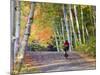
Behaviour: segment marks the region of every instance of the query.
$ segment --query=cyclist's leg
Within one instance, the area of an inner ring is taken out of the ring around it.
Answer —
[[[67,48],[66,46],[64,49],[65,52],[64,55],[66,57],[68,57]]]

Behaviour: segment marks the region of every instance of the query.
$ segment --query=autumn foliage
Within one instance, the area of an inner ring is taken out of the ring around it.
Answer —
[[[48,26],[43,28],[44,27],[42,27],[39,25],[37,25],[33,24],[31,28],[31,30],[30,41],[37,40],[39,43],[44,45],[50,42],[51,42],[51,38],[53,34],[52,28]]]

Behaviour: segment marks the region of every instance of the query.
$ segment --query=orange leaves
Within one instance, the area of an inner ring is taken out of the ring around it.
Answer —
[[[26,12],[22,14],[25,16],[28,16],[30,11],[30,7],[28,6],[26,6],[26,8],[25,6],[23,10],[22,8],[23,12]]]
[[[34,23],[31,27],[31,31],[37,30],[37,27]]]
[[[39,36],[37,37],[41,39],[40,40],[46,41],[49,40],[52,35],[52,33],[53,33],[51,28],[49,27],[45,27],[47,28],[44,28],[41,32],[37,34]]]
[[[50,27],[51,23],[49,23],[49,20],[47,23],[47,18],[44,17],[47,15],[44,14],[43,9],[42,9],[40,4],[36,3],[35,11],[34,12],[34,17],[33,15],[34,19],[34,23],[31,27],[31,33],[29,41],[30,39],[30,41],[35,40],[36,40],[41,44],[45,44],[50,41],[51,41],[51,36],[53,35],[53,31],[51,25]]]
[[[37,19],[41,19],[42,17],[41,13],[42,14],[40,7],[41,6],[37,6],[34,12],[34,18]]]
[[[43,28],[42,26],[42,28],[38,25],[34,25],[36,24],[32,25],[31,30],[31,37],[30,35],[31,42],[33,40],[37,40],[38,42],[42,44],[45,43],[46,45],[46,43],[51,41],[51,38],[53,34],[53,31],[51,27],[49,26]]]
[[[24,20],[27,21],[28,20],[28,16],[23,16]]]

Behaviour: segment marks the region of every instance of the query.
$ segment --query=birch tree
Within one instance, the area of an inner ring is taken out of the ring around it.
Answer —
[[[14,49],[14,60],[15,60],[16,55],[19,49],[19,44],[20,32],[20,1],[18,0],[16,0],[16,23],[15,36]]]
[[[56,19],[53,18],[52,22],[52,26],[54,31],[54,35],[56,46],[58,52],[60,52],[59,45],[57,37],[57,31],[56,26],[54,20]]]
[[[10,18],[11,23],[10,21],[11,25],[10,28],[11,26],[11,32],[10,30],[11,34],[11,74],[13,70],[14,65],[13,67],[14,63],[14,45],[15,37],[14,39],[15,35],[15,4],[16,6],[15,0],[11,0],[10,3],[11,5],[10,6],[11,10],[10,8],[11,15],[10,13],[11,17]]]
[[[21,45],[19,51],[17,55],[16,62],[17,63],[16,66],[18,67],[17,74],[21,69],[21,64],[23,63],[23,59],[25,51],[26,45],[27,47],[28,40],[30,33],[31,24],[33,19],[33,16],[34,12],[33,14],[34,10],[34,3],[32,1],[31,6],[30,12],[28,18],[28,22],[27,22],[24,34],[23,38],[21,42]]]
[[[70,41],[71,51],[73,47],[72,44],[72,29],[71,24],[71,20],[69,18],[69,31],[70,35],[69,33],[70,37]]]
[[[74,10],[76,23],[77,28],[78,32],[78,38],[81,45],[81,36],[79,26],[78,17],[76,7],[76,5],[74,5]]]
[[[66,15],[67,11],[66,13],[66,5],[63,5],[63,11],[64,17],[64,21],[66,28],[67,36],[69,44],[70,42],[71,44],[70,39],[69,30],[68,25],[68,21],[67,23],[68,19]],[[71,50],[71,45],[69,48],[70,52]]]
[[[69,8],[69,13],[71,25],[72,31],[74,36],[74,40],[75,46],[77,46],[76,41],[77,38],[74,26],[73,18],[71,9],[71,5],[69,5],[68,10]]]
[[[87,27],[85,25],[85,30],[87,38],[87,43],[89,40],[89,33]]]
[[[96,8],[94,7],[89,6],[90,14],[90,18],[91,22],[93,25],[94,26],[93,30],[93,34],[95,37],[95,33],[96,25],[95,14]]]
[[[96,27],[96,7],[94,5],[93,10],[93,14],[94,24],[95,29]]]
[[[61,22],[62,30],[63,42],[65,41],[64,29],[64,25],[63,20],[61,17]]]
[[[54,36],[56,44],[57,51],[59,52],[60,51],[58,41],[56,32],[54,32]]]
[[[85,38],[84,29],[83,18],[83,10],[81,5],[80,9],[81,7],[81,16],[82,28],[82,35],[83,43],[85,43]]]
[[[60,28],[56,28],[57,35],[59,43],[59,51],[60,51],[64,50],[62,48],[63,43],[62,45],[62,42],[60,30],[57,30]]]

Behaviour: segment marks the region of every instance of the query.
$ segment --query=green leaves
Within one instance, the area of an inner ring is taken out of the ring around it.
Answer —
[[[59,38],[57,39],[58,43],[60,41],[62,41],[63,37],[62,39],[62,35],[66,40],[67,38],[67,36],[68,32],[66,32],[65,25],[64,21],[62,21],[63,25],[63,30],[62,28],[61,21],[61,17],[62,19],[64,15],[63,12],[63,4],[47,3],[35,3],[35,7],[34,16],[33,16],[34,18],[33,25],[38,26],[38,29],[35,31],[39,33],[40,32],[44,30],[45,30],[46,26],[47,27],[51,28],[53,33],[55,32],[56,34],[56,38]],[[96,29],[95,26],[95,6],[81,5],[76,5],[77,17],[77,19],[79,23],[79,28],[82,41],[83,44],[83,40],[82,37],[84,36],[85,40],[86,40],[85,43],[88,41],[90,42],[91,41],[87,40],[93,36],[94,36],[95,30]],[[76,37],[80,34],[79,33],[77,29],[77,26],[75,18],[74,5],[71,5],[71,9],[70,7],[72,14],[71,12],[72,16],[72,17],[70,16],[70,12],[68,12],[69,10],[68,11],[69,6],[68,8],[69,5],[66,5],[66,9],[67,13],[66,12],[67,20],[65,21],[68,21],[68,28],[70,32],[69,34],[71,34],[73,35],[69,38],[72,38],[72,45],[74,45],[77,43],[73,43],[76,41],[74,41],[73,33],[71,33],[72,32],[71,28],[71,24],[70,17],[71,17],[73,21],[74,30],[75,34]],[[30,2],[21,2],[21,35],[22,35],[24,31],[23,31],[27,22],[27,20],[30,8]],[[29,43],[31,43],[32,39],[33,41],[34,39],[35,38],[37,34],[36,35],[34,31],[35,30],[31,31],[31,35],[29,39]],[[55,42],[54,37],[55,39],[54,34],[52,34],[52,35],[53,40],[51,41],[55,43],[56,41]],[[86,51],[88,51],[86,46],[82,45],[82,49],[83,47],[86,48]],[[83,17],[81,14],[81,8],[83,12]],[[84,30],[83,31],[82,29],[82,25],[84,26]],[[87,36],[87,34],[87,32],[88,30],[89,35],[90,36]],[[77,42],[78,47],[79,46],[80,46],[79,42]],[[63,31],[64,37],[62,34],[62,29]],[[83,18],[83,24],[82,21],[82,16]],[[84,31],[84,35],[83,34],[82,36],[83,33],[82,32]],[[76,39],[75,40],[80,40],[76,38]],[[41,46],[43,43],[45,42],[41,43]],[[86,27],[87,29],[87,30],[86,32]],[[51,39],[50,37],[49,41]],[[88,44],[86,44],[84,44],[86,45]],[[63,45],[63,42],[62,43]],[[87,38],[88,37],[88,38],[88,39]]]
[[[96,57],[96,41],[95,37],[91,37],[89,41],[89,43],[80,45],[75,48],[75,50],[80,51],[78,52],[82,52],[89,55],[89,56]]]

